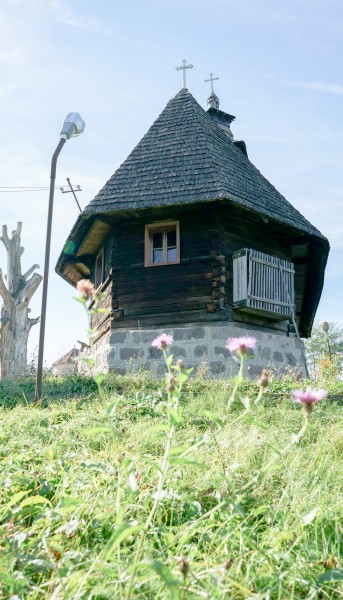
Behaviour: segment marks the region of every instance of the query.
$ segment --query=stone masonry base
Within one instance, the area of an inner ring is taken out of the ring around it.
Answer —
[[[160,376],[166,371],[161,351],[151,347],[152,340],[163,332],[173,335],[174,343],[171,349],[175,360],[183,358],[186,368],[194,367],[195,374],[199,370],[205,377],[222,378],[236,375],[240,364],[233,358],[225,347],[227,337],[254,336],[257,340],[254,359],[245,361],[245,375],[255,379],[260,374],[263,368],[270,368],[277,376],[291,370],[301,377],[305,375],[303,343],[294,334],[289,336],[282,332],[231,322],[232,323],[200,324],[192,324],[159,328],[129,329],[117,329],[103,336],[94,346],[96,372],[104,372],[111,371],[120,374],[137,372],[140,368],[151,371],[155,375]]]

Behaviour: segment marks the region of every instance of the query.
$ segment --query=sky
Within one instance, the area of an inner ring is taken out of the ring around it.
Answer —
[[[81,305],[75,301],[75,290],[54,272],[55,264],[78,214],[78,208],[71,194],[61,194],[59,187],[67,185],[66,178],[83,189],[77,197],[83,209],[130,153],[171,99],[182,88],[182,74],[175,69],[185,59],[195,67],[187,72],[187,88],[205,110],[211,86],[203,81],[212,73],[220,80],[213,82],[221,109],[236,116],[232,129],[235,138],[246,141],[249,158],[270,182],[315,226],[329,239],[331,248],[317,320],[343,323],[341,304],[343,295],[343,214],[342,205],[343,151],[343,2],[336,0],[141,0],[0,0],[0,224],[14,230],[18,221],[22,221],[23,272],[37,262],[43,271],[51,157],[58,142],[61,124],[66,114],[75,111],[81,114],[86,123],[85,134],[66,143],[58,160],[54,208],[44,360],[48,365],[87,337],[87,321]],[[29,337],[29,357],[36,352],[40,325],[34,325]],[[41,285],[31,302],[31,317],[40,315]],[[0,265],[6,273],[6,251],[0,242]],[[46,189],[27,191],[29,187]]]

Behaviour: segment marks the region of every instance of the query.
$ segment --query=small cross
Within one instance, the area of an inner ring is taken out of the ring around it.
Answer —
[[[213,85],[213,81],[215,80],[219,80],[219,77],[217,77],[213,78],[213,73],[210,73],[210,79],[204,80],[204,82],[208,82],[210,81],[211,83],[212,93],[214,93]]]
[[[187,61],[184,59],[182,60],[183,66],[177,67],[176,68],[177,71],[182,70],[183,72],[183,88],[186,88],[186,69],[191,69],[193,68],[193,64],[187,65]]]

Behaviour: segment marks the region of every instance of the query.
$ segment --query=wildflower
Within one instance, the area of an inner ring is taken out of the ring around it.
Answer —
[[[182,371],[185,369],[185,365],[183,360],[182,359],[178,359],[176,363],[176,368],[177,366],[179,370]]]
[[[226,344],[226,348],[232,353],[236,351],[241,356],[245,356],[248,349],[254,349],[256,345],[256,338],[248,336],[243,336],[236,338],[228,338]]]
[[[269,372],[265,369],[263,369],[263,370],[260,377],[257,382],[258,387],[263,388],[264,388],[268,387],[269,383]]]
[[[327,390],[324,389],[312,390],[308,387],[306,391],[298,390],[293,390],[294,402],[302,404],[304,409],[305,415],[310,416],[313,410],[313,405],[317,402],[323,399],[327,394]]]
[[[171,374],[168,374],[167,377],[167,383],[166,388],[167,392],[173,392],[175,389],[176,381],[175,377]]]
[[[177,561],[179,565],[180,572],[184,575],[185,575],[188,573],[189,569],[189,562],[186,557],[182,555],[178,559],[177,557]]]
[[[157,348],[161,350],[166,349],[167,347],[172,345],[174,340],[172,336],[165,333],[162,333],[161,335],[154,339],[152,343],[152,347]]]
[[[88,279],[83,279],[77,282],[77,289],[80,293],[83,299],[87,300],[92,298],[94,296],[95,292],[94,284]]]

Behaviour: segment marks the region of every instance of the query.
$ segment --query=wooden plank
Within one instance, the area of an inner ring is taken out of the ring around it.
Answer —
[[[180,269],[174,268],[178,265],[171,265],[168,267],[161,267],[150,270],[151,269],[129,269],[120,271],[116,271],[116,278],[121,281],[132,281],[136,280],[149,281],[156,281],[164,279],[173,279],[190,277],[195,276],[207,276],[209,272],[212,276],[213,272],[209,265],[199,263],[198,265],[190,265],[180,266]]]
[[[202,294],[200,293],[188,297],[181,294],[166,295],[154,296],[150,299],[145,299],[144,296],[138,299],[134,304],[131,300],[125,301],[120,301],[119,307],[125,311],[131,309],[136,311],[141,309],[150,308],[152,313],[153,312],[161,307],[165,307],[173,305],[180,307],[182,311],[186,306],[190,307],[191,304],[196,303],[198,306],[201,302],[204,305],[211,300],[211,293]]]
[[[138,318],[125,316],[123,320],[117,321],[112,321],[111,326],[112,330],[116,330],[118,328],[140,328],[143,326],[147,326],[151,327],[158,326],[166,328],[174,326],[172,325],[195,324],[201,326],[202,323],[217,322],[223,322],[227,323],[231,321],[232,315],[232,311],[228,309],[224,309],[223,311],[216,311],[213,313],[209,313],[204,309],[197,310],[191,310],[181,311],[177,313],[168,313],[138,315]]]
[[[124,311],[124,317],[128,316],[129,317],[135,316],[139,317],[145,315],[143,314],[155,315],[159,313],[164,313],[169,314],[172,312],[203,309],[204,310],[206,309],[206,305],[209,299],[205,297],[200,301],[193,301],[189,303],[175,303],[174,302],[151,306],[148,302],[146,306],[138,308],[130,308],[122,307]]]
[[[135,294],[132,288],[120,292],[118,297],[120,306],[122,307],[130,303],[136,305],[140,305],[143,303],[154,303],[165,302],[166,297],[176,299],[177,302],[184,300],[188,302],[190,298],[207,297],[207,301],[209,301],[211,297],[211,288],[208,286],[197,286],[186,288],[180,287],[176,288],[173,284],[162,289],[145,289]]]

